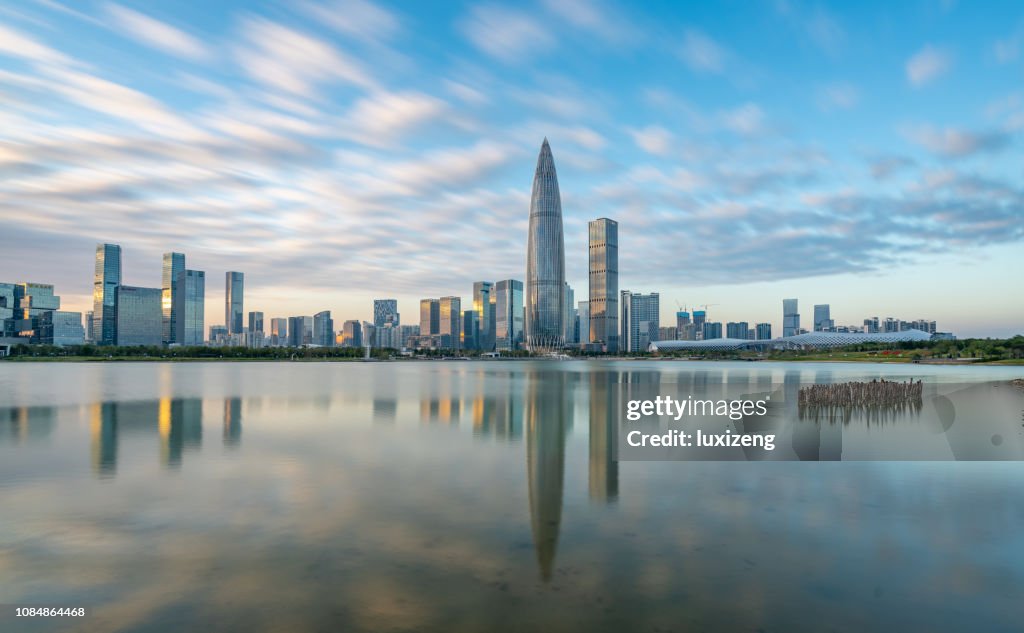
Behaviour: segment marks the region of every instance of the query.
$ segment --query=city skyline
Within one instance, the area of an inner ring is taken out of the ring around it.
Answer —
[[[196,12],[180,7],[38,4],[0,11],[0,86],[9,100],[0,118],[0,164],[9,176],[0,188],[0,216],[7,220],[0,257],[3,280],[54,283],[66,310],[92,310],[90,278],[96,242],[122,245],[124,286],[162,287],[162,253],[187,253],[188,267],[210,275],[204,323],[220,324],[219,276],[231,270],[246,272],[245,308],[285,317],[329,309],[340,318],[372,321],[371,300],[385,294],[411,315],[422,297],[460,296],[467,307],[474,280],[523,279],[530,162],[538,139],[548,135],[558,156],[565,228],[565,279],[582,300],[587,284],[587,222],[604,216],[620,222],[620,288],[661,295],[661,323],[673,323],[676,305],[714,304],[709,321],[769,322],[781,333],[780,298],[797,297],[802,305],[829,304],[836,325],[856,324],[868,316],[933,319],[959,336],[1009,336],[1020,332],[1024,304],[1014,272],[1024,266],[1019,154],[1024,105],[1020,89],[1023,8],[1009,3],[978,7],[938,3],[906,6],[780,3],[750,6],[732,16],[718,7],[645,7],[584,2],[424,7],[351,2],[292,11],[226,4]],[[451,265],[453,255],[473,268]]]

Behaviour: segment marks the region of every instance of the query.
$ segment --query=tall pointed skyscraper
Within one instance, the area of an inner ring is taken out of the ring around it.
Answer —
[[[552,351],[564,346],[565,295],[565,270],[562,214],[557,176],[552,154],[548,142],[545,137],[538,158],[533,184],[529,219],[527,265],[525,297],[525,320],[526,346],[532,351]]]

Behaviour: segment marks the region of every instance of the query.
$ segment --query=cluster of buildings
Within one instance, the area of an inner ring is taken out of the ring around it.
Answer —
[[[0,338],[34,344],[65,345],[81,344],[85,337],[81,312],[60,311],[60,297],[54,294],[53,285],[26,282],[18,283],[0,283]]]
[[[91,342],[99,345],[164,346],[225,345],[255,347],[374,347],[400,349],[465,350],[499,353],[522,349],[538,352],[558,352],[570,347],[598,353],[644,352],[660,341],[773,341],[771,323],[709,322],[706,310],[679,309],[674,326],[661,327],[659,294],[619,289],[618,222],[602,217],[588,223],[588,298],[576,303],[574,289],[566,282],[562,215],[557,176],[549,144],[545,138],[538,157],[531,197],[525,280],[476,281],[472,286],[472,303],[464,305],[460,296],[421,299],[418,323],[402,324],[396,299],[375,299],[372,322],[347,319],[337,331],[330,312],[265,320],[263,311],[244,312],[244,273],[232,271],[225,272],[224,325],[211,325],[205,338],[205,272],[187,268],[185,253],[164,253],[161,287],[137,287],[122,284],[121,246],[114,244],[96,245],[93,310],[86,314],[83,329],[81,313],[62,311],[52,286],[32,283],[0,284],[0,320],[4,336],[22,342],[63,345]],[[915,331],[936,335],[935,321],[868,318],[859,326],[835,326],[828,304],[814,306],[814,332],[875,334]],[[783,299],[783,338],[803,335],[797,299]]]
[[[836,325],[832,318],[830,304],[818,304],[814,306],[813,330],[802,328],[797,298],[783,299],[783,330],[781,336],[785,338],[813,332],[854,333],[872,334],[901,332],[915,330],[942,337],[951,335],[937,332],[935,320],[922,319],[909,321],[888,317],[883,320],[876,316],[864,319],[862,325]],[[706,310],[681,310],[676,313],[676,327],[660,328],[658,338],[650,341],[660,340],[701,341],[719,339],[762,341],[774,340],[772,324],[767,322],[751,324],[746,321],[724,323],[708,321]]]

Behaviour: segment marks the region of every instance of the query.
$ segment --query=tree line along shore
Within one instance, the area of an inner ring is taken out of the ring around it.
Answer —
[[[969,339],[879,344],[861,344],[829,349],[777,350],[760,352],[751,350],[692,353],[688,352],[634,353],[613,355],[589,354],[567,348],[561,358],[649,359],[814,361],[987,364],[1024,364],[1024,336],[1019,335],[1008,339]],[[8,361],[54,360],[81,361],[144,360],[187,361],[260,360],[264,361],[307,360],[340,361],[366,359],[367,353],[364,348],[338,347],[314,347],[304,348],[270,347],[261,348],[200,346],[192,347],[148,347],[98,346],[86,344],[69,346],[19,345],[12,346]],[[478,350],[417,350],[404,354],[398,350],[386,348],[371,348],[368,356],[372,360],[463,358],[479,358],[485,355]],[[536,356],[524,350],[500,353],[502,358],[531,358]]]

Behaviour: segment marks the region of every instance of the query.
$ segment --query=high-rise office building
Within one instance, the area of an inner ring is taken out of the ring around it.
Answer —
[[[411,340],[419,336],[420,334],[418,325],[401,325],[399,328],[399,334],[400,346],[404,348],[410,347]]]
[[[440,300],[436,299],[422,299],[420,302],[420,336],[436,335],[440,334]]]
[[[494,299],[494,324],[495,342],[494,349],[505,351],[518,349],[522,345],[524,336],[523,309],[523,284],[520,280],[509,279],[499,281],[495,284],[491,295]]]
[[[726,337],[733,339],[741,339],[745,340],[748,339],[749,327],[748,322],[728,322],[726,325]]]
[[[480,333],[480,350],[489,351],[494,349],[496,337],[496,301],[494,295],[494,283],[486,281],[481,281],[473,283],[473,308],[478,314]]]
[[[538,157],[532,189],[529,220],[527,262],[527,274],[525,282],[525,315],[526,344],[529,350],[540,351],[559,349],[564,345],[565,300],[564,296],[565,270],[562,214],[556,170],[549,144],[545,137]]]
[[[373,302],[374,325],[378,328],[390,323],[392,326],[397,328],[400,324],[400,316],[398,312],[397,299],[375,299]]]
[[[795,336],[800,333],[800,316],[798,310],[798,300],[795,298],[783,299],[783,337]]]
[[[880,322],[879,317],[875,316],[864,320],[863,323],[864,328],[864,332],[869,333],[879,333]]]
[[[60,297],[54,294],[54,286],[50,284],[45,284],[29,282],[23,282],[15,285],[14,290],[15,300],[22,312],[23,318],[29,318],[39,316],[46,312],[60,310]]]
[[[834,323],[830,315],[830,304],[818,304],[814,306],[814,331],[830,331],[834,329]]]
[[[264,333],[264,313],[261,311],[250,311],[248,314],[248,334],[253,337],[263,338]]]
[[[122,263],[121,246],[114,244],[97,244],[96,251],[93,298],[94,302],[94,328],[93,339],[97,345],[116,345],[117,320],[116,301],[116,289],[121,284],[122,274]],[[162,313],[161,315],[161,331],[162,329]]]
[[[115,344],[119,346],[161,346],[163,329],[162,288],[147,288],[119,285],[116,289],[116,324],[115,328],[116,336]]]
[[[93,311],[90,310],[85,313],[85,343],[93,343],[94,341],[93,337],[95,332],[94,325]],[[0,319],[2,319],[1,315]]]
[[[209,328],[209,336],[208,340],[210,344],[221,345],[226,342],[228,335],[226,326],[220,325],[211,325]]]
[[[342,345],[345,347],[363,347],[362,334],[362,330],[360,321],[356,320],[348,320],[343,323],[342,338]]]
[[[439,334],[443,337],[442,340],[446,341],[445,346],[454,349],[459,349],[461,340],[462,315],[461,302],[461,298],[452,296],[440,297],[439,304]]]
[[[575,296],[573,288],[566,282],[564,293],[565,306],[564,309],[564,324],[563,335],[564,345],[571,346],[579,342],[575,340],[576,312]]]
[[[15,309],[17,305],[15,297],[15,283],[0,282],[0,336],[6,336],[5,322],[10,319],[14,319],[15,315]]]
[[[203,345],[205,309],[205,271],[182,269],[178,274],[173,293],[174,302],[175,328],[174,341],[178,344],[190,346]]]
[[[313,344],[323,347],[333,347],[335,343],[334,323],[330,311],[321,311],[313,316]]]
[[[463,310],[462,342],[462,349],[469,350],[476,350],[480,349],[480,337],[479,316],[475,309]]]
[[[249,315],[249,327],[246,332],[247,344],[251,347],[263,347],[263,312],[250,310]]]
[[[377,336],[376,331],[377,329],[372,322],[366,321],[362,321],[362,347],[375,347],[376,345]]]
[[[578,301],[577,308],[577,338],[580,346],[588,344],[590,333],[590,321],[589,317],[590,301],[588,300]]]
[[[244,283],[244,274],[240,272],[230,272],[225,273],[225,322],[229,334],[242,334],[244,330],[243,313]]]
[[[288,330],[288,320],[285,318],[271,318],[270,343],[273,346],[284,346],[288,344],[288,338],[287,334]]]
[[[701,340],[703,336],[703,331],[698,333],[695,323],[690,322],[676,327],[678,340],[692,341]]]
[[[621,318],[620,344],[622,351],[631,352],[641,352],[647,350],[650,342],[658,340],[658,336],[660,324],[660,298],[659,293],[651,293],[647,295],[623,290],[620,292]]]
[[[185,257],[184,253],[168,252],[163,254],[162,267],[162,334],[164,344],[176,343],[177,325],[177,317],[175,301],[178,277],[181,272],[185,270]]]
[[[312,344],[313,318],[310,316],[297,316],[293,317],[289,317],[287,331],[288,329],[288,336],[289,346],[296,347]]]
[[[71,345],[80,345],[84,343],[85,337],[85,330],[82,324],[82,314],[77,312],[54,310],[45,312],[37,317],[41,332],[40,343],[60,346]]]
[[[588,331],[581,343],[601,344],[608,353],[618,353],[619,334],[618,243],[618,225],[616,221],[606,218],[599,218],[588,223],[589,243],[589,326]]]
[[[772,340],[772,332],[771,323],[758,323],[756,326],[756,340]]]
[[[709,322],[705,321],[703,325],[703,340],[721,339],[723,331],[721,322]]]

